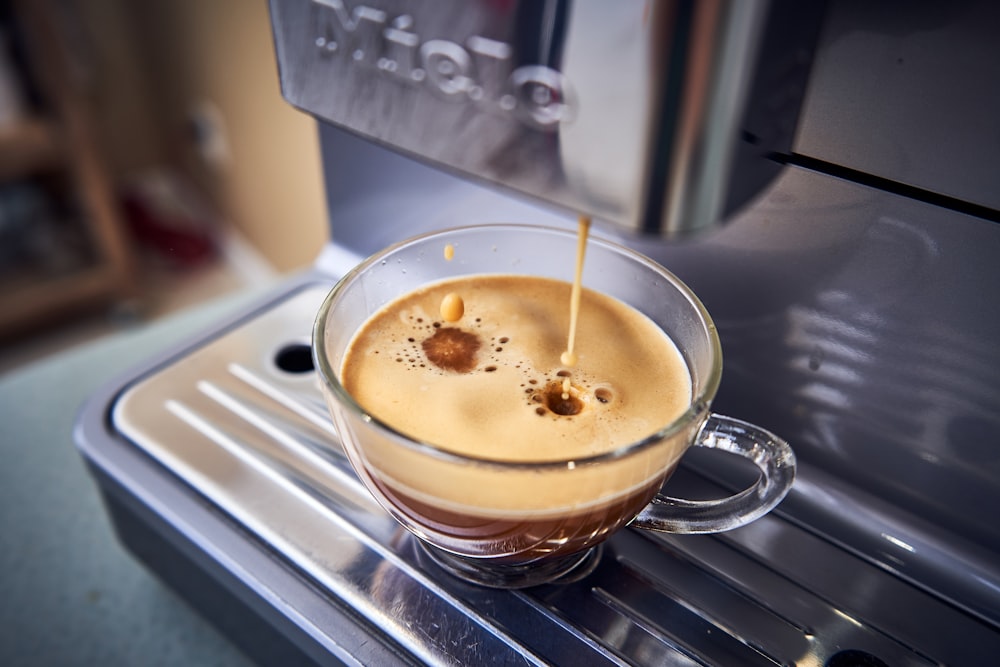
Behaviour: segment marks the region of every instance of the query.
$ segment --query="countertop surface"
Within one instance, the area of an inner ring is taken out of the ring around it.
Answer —
[[[197,665],[240,666],[253,664],[193,610],[129,555],[117,542],[96,486],[73,442],[72,433],[80,407],[95,390],[135,365],[236,310],[254,296],[241,294],[216,301],[176,316],[64,352],[0,376],[0,449],[4,458],[0,474],[0,529],[3,535],[0,570],[0,665]]]

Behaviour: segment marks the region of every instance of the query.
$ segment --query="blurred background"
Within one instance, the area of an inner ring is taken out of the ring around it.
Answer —
[[[265,0],[0,0],[0,375],[46,355],[232,292],[262,285],[310,265],[328,236],[315,121],[285,103],[280,94],[267,7]]]

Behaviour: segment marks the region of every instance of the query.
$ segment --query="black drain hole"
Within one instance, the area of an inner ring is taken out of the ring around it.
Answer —
[[[280,349],[275,356],[275,363],[280,370],[290,373],[306,373],[314,370],[314,365],[312,357],[312,349],[310,345],[301,343],[296,343],[287,345]]]
[[[865,651],[859,650],[845,650],[837,653],[830,658],[826,663],[826,667],[889,667],[887,663],[873,655]]]

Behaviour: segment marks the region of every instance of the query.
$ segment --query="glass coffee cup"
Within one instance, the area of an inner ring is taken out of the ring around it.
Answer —
[[[419,287],[448,279],[492,274],[537,276],[572,282],[576,266],[577,234],[571,231],[531,225],[495,224],[448,229],[405,240],[368,258],[342,278],[323,301],[313,329],[313,353],[330,413],[350,462],[366,487],[385,509],[416,537],[424,552],[447,571],[469,581],[491,587],[516,588],[580,578],[597,564],[601,542],[624,526],[675,533],[711,533],[739,527],[769,512],[785,496],[795,477],[795,456],[787,443],[765,429],[709,411],[722,373],[721,345],[711,317],[693,292],[661,265],[628,248],[594,237],[588,242],[582,284],[635,308],[653,321],[674,341],[691,376],[691,401],[685,411],[647,437],[596,455],[515,460],[467,455],[407,435],[368,413],[341,384],[341,365],[355,333],[380,308]],[[761,472],[755,484],[735,495],[717,500],[691,501],[666,497],[660,489],[690,446],[721,449],[751,460]],[[453,259],[443,251],[448,245],[455,250]]]

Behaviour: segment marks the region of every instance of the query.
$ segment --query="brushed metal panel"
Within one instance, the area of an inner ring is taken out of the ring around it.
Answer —
[[[895,1],[874,3],[855,0],[832,0],[829,7],[812,72],[795,147],[795,152],[1000,211],[1000,190],[997,186],[1000,162],[1000,67],[996,36],[1000,26],[1000,5],[990,0],[966,0],[948,3]]]

